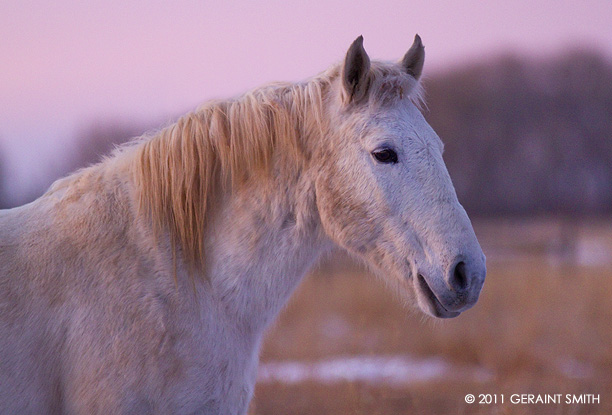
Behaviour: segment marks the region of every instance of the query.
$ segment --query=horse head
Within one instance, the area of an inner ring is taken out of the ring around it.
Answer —
[[[473,306],[477,301],[486,275],[485,258],[466,212],[460,204],[443,160],[443,143],[420,112],[420,78],[424,60],[424,48],[417,34],[412,46],[401,61],[393,63],[371,61],[363,47],[363,37],[356,39],[349,49],[328,97],[329,126],[320,155],[320,173],[316,182],[317,205],[324,230],[333,241],[363,261],[407,299],[414,299],[425,313],[440,318],[454,317]]]

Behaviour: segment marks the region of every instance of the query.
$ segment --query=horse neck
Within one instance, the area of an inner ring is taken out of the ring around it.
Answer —
[[[255,181],[225,195],[217,202],[218,206],[206,234],[205,252],[206,250],[205,271],[217,299],[222,302],[226,310],[239,322],[260,333],[280,310],[305,274],[325,251],[332,248],[322,229],[316,205],[315,188],[316,169],[306,169],[299,171],[281,171],[269,181]]]

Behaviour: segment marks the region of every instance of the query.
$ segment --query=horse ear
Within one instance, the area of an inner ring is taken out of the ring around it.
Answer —
[[[421,75],[423,67],[425,54],[424,47],[421,40],[420,36],[416,34],[414,41],[412,45],[402,60],[402,64],[407,73],[413,77],[418,80]]]
[[[351,101],[358,101],[365,97],[368,87],[368,77],[370,66],[370,60],[363,46],[363,36],[359,36],[351,45],[346,56],[342,73],[342,78],[344,87],[349,96]]]

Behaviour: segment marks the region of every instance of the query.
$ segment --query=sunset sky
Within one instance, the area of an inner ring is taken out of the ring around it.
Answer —
[[[489,1],[464,0],[448,2],[427,0],[366,2],[333,0],[289,1],[116,1],[81,1],[71,0],[39,1],[0,1],[0,149],[6,169],[14,175],[8,190],[18,191],[44,179],[52,167],[61,164],[78,131],[99,120],[112,120],[162,123],[193,108],[207,99],[232,96],[263,83],[276,80],[295,81],[314,75],[342,58],[351,42],[360,34],[364,36],[366,49],[372,58],[398,60],[410,45],[416,32],[422,36],[426,49],[425,76],[507,51],[534,56],[548,56],[573,47],[590,47],[612,58],[612,0],[543,0]]]

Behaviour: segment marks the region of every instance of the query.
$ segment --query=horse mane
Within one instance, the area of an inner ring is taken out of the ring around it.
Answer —
[[[179,246],[187,263],[196,269],[204,263],[204,234],[215,194],[224,188],[235,188],[250,179],[265,179],[269,173],[274,152],[279,150],[293,158],[297,166],[308,151],[305,141],[312,132],[322,133],[325,125],[325,92],[340,73],[340,66],[336,66],[307,82],[294,84],[271,84],[251,91],[236,99],[224,101],[211,101],[144,141],[136,150],[134,174],[137,187],[139,211],[151,220],[157,235],[164,230],[169,230],[173,251]],[[420,102],[420,90],[416,81],[392,65],[373,62],[370,91],[373,100],[386,101],[404,93],[416,103]]]
[[[169,230],[174,247],[179,246],[187,263],[200,266],[204,256],[204,232],[212,203],[212,198],[222,186],[234,188],[250,179],[263,179],[269,173],[274,152],[279,150],[298,161],[306,151],[303,141],[306,131],[321,130],[323,121],[323,92],[330,80],[326,78],[319,78],[303,84],[272,84],[252,91],[235,100],[209,102],[144,142],[137,150],[134,172],[138,190],[140,211],[150,218],[157,233],[165,229]]]

